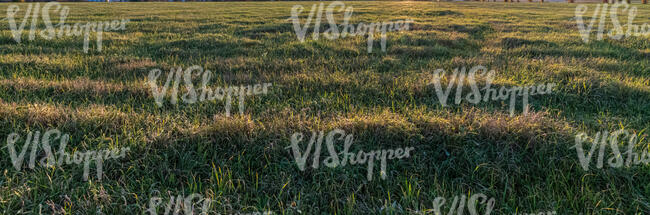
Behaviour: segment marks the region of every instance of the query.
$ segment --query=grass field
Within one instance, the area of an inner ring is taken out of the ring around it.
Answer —
[[[151,199],[198,193],[213,200],[209,214],[227,214],[271,211],[277,214],[432,214],[436,197],[445,197],[444,213],[449,210],[454,196],[482,193],[496,201],[491,214],[505,214],[555,211],[559,214],[650,214],[650,166],[641,164],[629,167],[582,170],[574,147],[576,134],[625,129],[641,133],[650,127],[650,41],[648,37],[627,37],[620,40],[582,41],[574,19],[576,4],[542,4],[395,2],[344,2],[354,8],[353,23],[414,19],[409,31],[388,33],[386,51],[367,52],[365,36],[340,38],[298,41],[290,19],[292,6],[302,4],[307,12],[315,2],[207,3],[66,3],[70,10],[68,24],[129,19],[125,30],[104,33],[101,53],[91,41],[89,53],[83,51],[83,38],[76,36],[46,40],[40,37],[18,43],[13,39],[7,19],[0,21],[0,214],[145,214]],[[557,83],[552,95],[530,96],[531,112],[523,116],[519,107],[511,118],[506,101],[441,105],[431,82],[434,70],[476,66],[480,64],[496,72],[494,85],[507,86]],[[366,165],[299,170],[290,149],[292,133],[329,132],[337,128],[354,135],[354,151],[415,147],[409,158],[388,161],[386,180],[376,173],[371,181],[366,178]],[[224,102],[214,101],[157,105],[147,80],[151,69],[161,69],[165,75],[173,68],[187,68],[196,64],[215,73],[210,86],[271,83],[268,94],[246,98],[243,115],[233,103],[231,116],[226,116]],[[20,133],[19,149],[29,131],[56,129],[70,135],[67,152],[130,147],[124,158],[104,161],[102,179],[83,180],[83,165],[14,169],[6,143],[10,133]],[[650,6],[638,4],[637,24],[650,23]],[[1,20],[10,4],[0,4]],[[642,140],[638,146],[647,151],[648,141]]]

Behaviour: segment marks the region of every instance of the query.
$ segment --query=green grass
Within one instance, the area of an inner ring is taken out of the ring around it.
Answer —
[[[0,214],[37,213],[41,204],[44,214],[141,214],[147,209],[150,198],[196,193],[218,200],[211,208],[212,213],[271,211],[280,214],[355,214],[367,213],[410,214],[433,209],[432,201],[439,196],[447,198],[446,212],[453,196],[479,192],[496,199],[493,214],[552,211],[562,214],[621,214],[650,213],[650,166],[638,165],[628,168],[581,169],[573,144],[576,133],[623,129],[640,132],[650,128],[650,41],[644,36],[584,43],[573,20],[576,4],[538,4],[397,2],[345,2],[354,8],[353,23],[414,19],[410,32],[388,33],[387,51],[367,53],[365,37],[299,42],[289,20],[292,5],[302,4],[308,11],[315,2],[235,2],[231,3],[90,3],[64,4],[70,7],[69,24],[130,18],[125,31],[104,32],[103,52],[96,52],[92,43],[88,54],[82,52],[82,37],[27,41],[18,44],[13,40],[6,20],[0,22],[0,202]],[[239,115],[235,104],[232,117],[225,117],[223,101],[157,106],[145,79],[150,69],[186,68],[197,64],[216,73],[211,86],[272,82],[270,94],[247,99],[245,114]],[[457,67],[483,65],[498,72],[494,85],[503,86],[558,83],[552,95],[531,96],[531,114],[508,117],[507,103],[498,101],[442,107],[430,82],[435,69],[451,70]],[[372,181],[366,181],[366,165],[299,170],[288,147],[292,133],[316,130],[329,131],[338,127],[355,136],[354,151],[415,147],[410,158],[390,161],[386,181],[375,174]],[[6,136],[15,131],[24,137],[28,131],[56,128],[72,136],[67,151],[131,147],[125,158],[105,161],[103,181],[82,181],[83,165],[14,170],[6,146]],[[649,22],[650,6],[638,5],[637,23]],[[0,4],[1,20],[9,4]]]

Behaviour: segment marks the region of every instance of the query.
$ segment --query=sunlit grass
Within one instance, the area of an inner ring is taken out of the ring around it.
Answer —
[[[298,40],[289,19],[292,5],[301,4],[307,8],[320,2],[216,2],[208,3],[70,3],[70,23],[130,18],[125,31],[104,33],[103,52],[83,53],[81,37],[26,41],[18,45],[12,38],[7,21],[0,21],[0,143],[10,134],[55,128],[71,135],[70,147],[83,151],[113,147],[131,147],[126,158],[106,162],[104,180],[83,182],[81,166],[14,170],[6,147],[0,149],[0,210],[1,214],[36,213],[41,204],[44,213],[97,214],[127,214],[144,212],[153,196],[166,198],[180,194],[200,193],[217,201],[211,208],[213,213],[272,211],[277,213],[306,214],[416,213],[432,209],[432,201],[440,195],[447,198],[468,193],[483,193],[497,200],[493,214],[511,214],[515,212],[556,211],[560,214],[628,214],[649,212],[649,166],[582,171],[572,145],[575,133],[627,128],[638,132],[650,128],[650,42],[646,36],[584,43],[573,20],[575,4],[536,4],[399,2],[346,2],[355,12],[351,22],[372,22],[412,18],[414,23],[410,31],[388,33],[387,51],[367,53],[367,39],[361,36],[330,40]],[[299,170],[287,146],[293,133],[337,128],[355,135],[355,149],[371,150],[410,146],[417,148],[409,159],[389,162],[388,179],[367,181],[365,166]],[[270,82],[274,85],[268,94],[247,99],[245,113],[240,115],[234,105],[232,117],[226,117],[222,101],[157,106],[146,80],[150,69],[166,70],[200,65],[216,73],[211,84],[216,86]],[[549,95],[531,97],[531,114],[523,116],[519,107],[514,117],[508,116],[508,102],[497,101],[441,107],[431,82],[435,69],[450,70],[464,66],[469,68],[480,64],[497,73],[494,85],[507,86],[558,83],[558,87]],[[638,23],[650,19],[649,6],[639,5]],[[7,4],[0,4],[0,11],[6,11]]]

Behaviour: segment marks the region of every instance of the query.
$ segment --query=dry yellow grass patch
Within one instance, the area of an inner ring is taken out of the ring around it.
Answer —
[[[158,64],[150,59],[136,59],[138,60],[129,59],[124,62],[120,62],[114,67],[118,70],[123,71],[133,71],[149,67],[154,67],[158,65]]]
[[[98,126],[116,131],[120,129],[123,125],[137,117],[135,113],[125,113],[110,107],[94,104],[87,107],[77,108],[73,109],[63,105],[33,103],[29,104],[6,103],[2,102],[0,105],[0,116],[8,120],[23,121],[29,126],[52,127],[79,126]]]
[[[60,80],[60,81],[36,79],[24,77],[17,78],[0,80],[0,87],[11,88],[20,92],[27,91],[32,91],[49,89],[55,92],[60,92],[97,95],[107,95],[117,93],[122,93],[129,90],[133,94],[147,95],[150,90],[146,89],[144,85],[128,84],[120,84],[103,81],[91,80],[87,78],[82,78],[70,80]]]

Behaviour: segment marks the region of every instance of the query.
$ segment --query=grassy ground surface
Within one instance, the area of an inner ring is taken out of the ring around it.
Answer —
[[[169,3],[63,4],[70,7],[69,24],[130,18],[125,30],[104,33],[103,51],[82,52],[82,37],[26,40],[19,44],[12,39],[7,20],[0,21],[0,135],[3,147],[0,151],[0,213],[132,214],[144,213],[151,198],[197,193],[215,200],[210,209],[212,214],[246,213],[269,210],[281,214],[423,213],[432,208],[435,197],[446,197],[445,214],[454,196],[482,193],[496,200],[492,214],[555,211],[559,214],[619,214],[650,213],[650,168],[644,164],[631,167],[582,170],[573,146],[576,133],[623,129],[640,132],[650,127],[650,42],[646,36],[583,43],[573,19],[576,4],[433,3],[429,2],[345,2],[354,8],[353,23],[414,19],[410,31],[388,34],[387,51],[367,53],[365,37],[298,41],[289,18],[292,6],[301,3],[308,11],[315,2],[248,2],[244,3]],[[216,73],[210,86],[272,82],[269,94],[247,99],[243,116],[233,104],[233,115],[227,118],[222,101],[157,106],[146,80],[150,69],[186,68],[197,64]],[[388,177],[383,181],[377,174],[368,182],[365,165],[299,170],[289,148],[292,133],[318,130],[329,131],[338,127],[355,136],[354,152],[414,146],[411,158],[388,161]],[[482,65],[496,71],[495,86],[505,86],[558,83],[553,95],[531,96],[531,114],[522,115],[519,107],[514,117],[509,117],[506,102],[496,101],[441,107],[431,81],[434,70]],[[25,137],[27,132],[55,128],[71,136],[67,152],[131,147],[125,158],[105,161],[103,181],[82,179],[83,165],[13,169],[6,145],[6,137],[15,131]],[[650,22],[650,6],[638,5],[637,24]],[[1,19],[10,4],[0,4]]]

